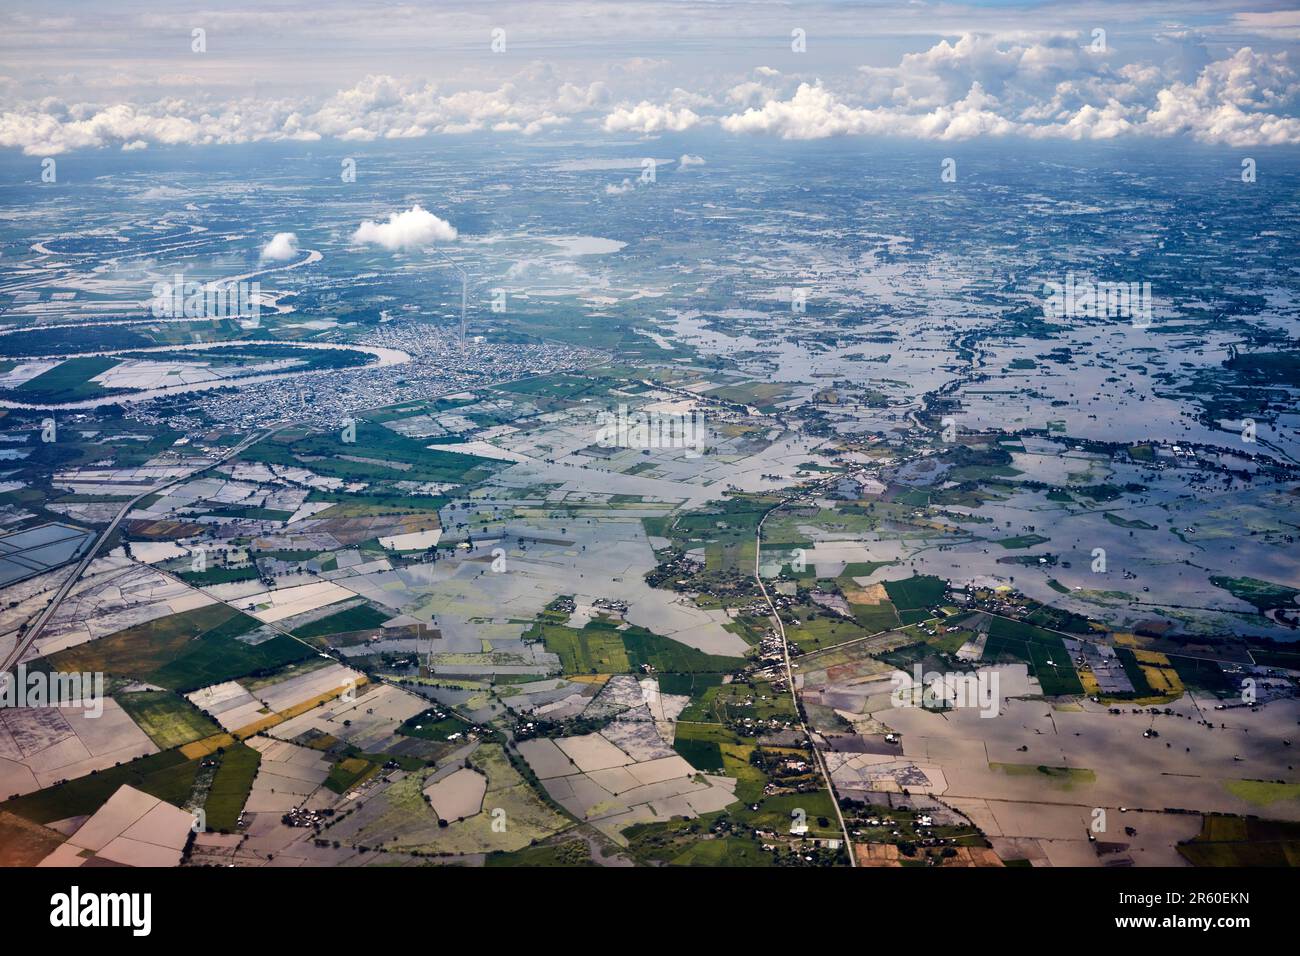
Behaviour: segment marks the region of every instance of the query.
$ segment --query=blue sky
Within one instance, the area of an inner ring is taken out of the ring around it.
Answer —
[[[1178,136],[1234,146],[1300,143],[1300,79],[1294,53],[1300,33],[1300,10],[1264,0],[1208,4],[1177,2],[854,2],[782,3],[759,0],[389,4],[352,0],[197,3],[39,3],[17,0],[0,15],[0,147],[42,156],[89,148],[123,149],[283,140],[375,141],[489,131],[508,136],[635,136],[709,128],[733,135],[792,139],[892,135],[944,141],[988,137],[1079,139]]]

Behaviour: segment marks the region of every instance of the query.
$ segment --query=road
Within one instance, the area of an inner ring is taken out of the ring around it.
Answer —
[[[142,500],[203,473],[239,454],[254,443],[267,437],[274,432],[263,432],[251,436],[234,446],[222,457],[192,469],[183,474],[143,492],[126,502],[78,563],[73,572],[60,587],[44,610],[39,613],[33,623],[0,666],[0,671],[7,671],[17,664],[85,572],[88,567],[128,513]]]
[[[795,688],[788,641],[780,614],[767,589],[760,571],[763,526],[767,519],[782,507],[811,493],[822,484],[828,483],[831,479],[822,479],[784,499],[765,513],[759,522],[756,531],[756,547],[754,577],[775,621],[782,645],[784,665],[788,687],[800,728],[808,742],[827,790],[831,797],[851,867],[856,867],[856,859],[852,842],[845,823],[828,769],[804,719]],[[836,481],[844,476],[838,474],[833,476]]]

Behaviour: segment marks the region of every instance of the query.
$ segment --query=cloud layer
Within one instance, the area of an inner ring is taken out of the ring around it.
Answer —
[[[758,134],[797,140],[842,136],[898,136],[944,141],[989,136],[1076,139],[1187,136],[1201,142],[1240,146],[1300,143],[1300,79],[1286,51],[1268,52],[1243,45],[1214,59],[1197,46],[1159,63],[1119,59],[1110,47],[1082,34],[963,34],[901,56],[893,66],[860,66],[847,74],[755,67],[740,75],[715,75],[704,90],[689,91],[667,82],[662,95],[650,95],[651,77],[676,80],[661,62],[625,63],[622,87],[639,93],[622,99],[606,78],[574,83],[535,63],[487,89],[451,88],[432,82],[375,74],[323,98],[293,97],[214,100],[170,96],[148,102],[67,103],[52,97],[0,108],[0,146],[42,156],[101,146],[136,150],[151,145],[202,145],[284,140],[361,142],[486,131],[531,136],[558,129],[624,136],[657,136],[710,126],[735,135]],[[801,67],[822,62],[794,54],[784,61]]]

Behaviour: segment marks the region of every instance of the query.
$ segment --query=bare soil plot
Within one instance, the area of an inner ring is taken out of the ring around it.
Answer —
[[[429,785],[423,790],[440,819],[450,821],[462,819],[480,813],[488,781],[486,776],[472,769],[461,768]]]
[[[182,852],[193,825],[193,815],[125,784],[72,834],[66,842],[39,865],[46,866],[77,866],[105,862],[128,866],[174,866],[179,864]]]

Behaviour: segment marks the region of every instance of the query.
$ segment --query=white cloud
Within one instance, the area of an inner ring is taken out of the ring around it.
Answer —
[[[685,107],[675,110],[669,106],[659,106],[643,100],[633,108],[624,107],[616,109],[604,118],[603,129],[607,132],[637,132],[642,133],[681,132],[700,123],[700,117],[690,109]]]
[[[818,83],[802,83],[789,98],[771,97],[763,105],[719,118],[723,130],[734,133],[763,133],[797,140],[849,135],[890,135],[940,140],[957,140],[980,136],[1024,135],[1036,138],[1106,139],[1128,134],[1166,136],[1184,133],[1204,142],[1234,145],[1300,143],[1300,119],[1290,115],[1300,98],[1300,83],[1284,52],[1264,55],[1247,48],[1203,67],[1193,83],[1164,80],[1158,68],[1132,64],[1113,69],[1084,48],[1057,38],[1041,43],[965,37],[953,44],[944,41],[924,53],[906,55],[898,68],[863,70],[865,84],[873,96],[886,102],[857,106]]]
[[[280,232],[264,245],[260,254],[261,259],[271,261],[285,261],[295,258],[298,254],[298,240],[296,234],[292,232]]]
[[[620,184],[606,184],[605,189],[606,195],[613,196],[622,195],[631,192],[635,189],[635,185],[629,178],[624,178]]]
[[[1229,58],[1211,63],[1201,70],[1194,83],[1175,83],[1157,93],[1155,107],[1146,115],[1143,129],[1161,135],[1188,134],[1201,141],[1235,146],[1292,144],[1300,142],[1300,119],[1270,111],[1277,108],[1294,108],[1300,88],[1296,73],[1288,64],[1286,53],[1259,54],[1247,47],[1238,50]]]
[[[457,230],[447,222],[416,204],[411,209],[398,213],[391,213],[386,224],[369,220],[363,221],[352,236],[353,243],[377,245],[390,251],[417,249],[426,247],[437,241],[450,241],[457,238]]]
[[[744,113],[723,117],[720,123],[725,131],[733,133],[765,133],[777,135],[785,139],[815,139],[840,135],[877,133],[886,131],[887,119],[883,111],[853,108],[841,102],[819,84],[802,83],[789,101],[770,99],[760,108],[749,108]]]
[[[1185,135],[1209,143],[1234,145],[1300,143],[1296,74],[1286,53],[1246,47],[1212,61],[1202,32],[1182,40],[1160,39],[1161,60],[1121,59],[1118,41],[1106,52],[1092,52],[1087,34],[1054,32],[956,33],[887,66],[844,67],[828,77],[789,75],[766,66],[710,75],[710,88],[687,90],[669,61],[617,61],[598,79],[566,77],[561,64],[529,63],[505,80],[495,77],[485,89],[374,74],[324,96],[217,98],[224,86],[204,88],[178,82],[169,87],[184,94],[145,102],[67,102],[55,97],[34,97],[18,106],[0,82],[0,146],[40,156],[104,147],[134,150],[161,145],[208,145],[274,141],[377,142],[488,131],[504,135],[536,136],[584,120],[611,134],[657,135],[718,123],[724,131],[807,139],[846,135],[886,135],[950,140],[994,134],[1078,139]],[[1278,32],[1297,29],[1296,15],[1238,14],[1235,21]],[[107,98],[122,97],[125,90],[105,81],[96,92]]]
[[[762,102],[776,95],[776,91],[769,86],[755,81],[748,81],[736,85],[727,91],[726,98],[729,102],[744,106],[757,102]]]
[[[685,152],[678,161],[679,169],[686,169],[692,166],[705,165],[706,161],[703,157]]]

